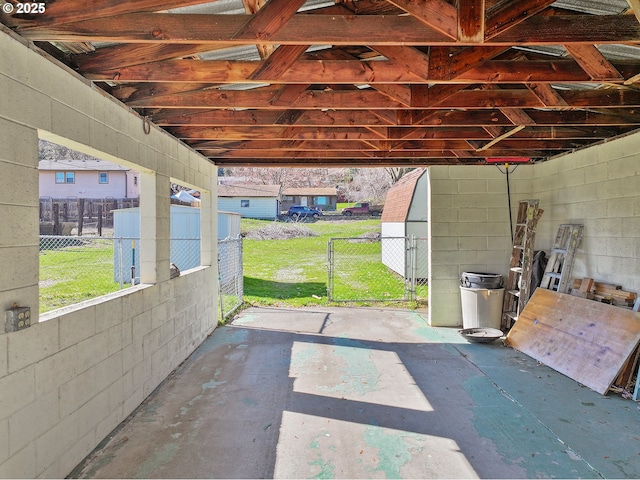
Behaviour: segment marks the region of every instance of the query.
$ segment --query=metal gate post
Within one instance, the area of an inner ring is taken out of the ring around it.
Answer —
[[[416,239],[415,234],[412,234],[409,239],[410,269],[411,273],[410,280],[410,291],[409,300],[414,301],[416,297],[416,287],[417,265],[417,250]]]
[[[327,253],[328,280],[327,285],[327,298],[330,303],[332,301],[333,285],[333,273],[334,268],[333,261],[334,261],[333,240],[329,240],[328,244]]]

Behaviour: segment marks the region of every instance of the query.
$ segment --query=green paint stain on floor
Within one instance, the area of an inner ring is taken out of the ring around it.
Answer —
[[[309,443],[308,448],[318,451],[317,459],[310,462],[308,464],[319,468],[319,472],[311,478],[320,479],[330,479],[335,478],[335,466],[329,461],[324,459],[320,451],[321,446],[320,441],[325,438],[329,437],[330,435],[326,430],[322,430],[319,434],[312,438],[311,442]],[[335,446],[329,446],[329,450],[335,451]]]
[[[155,451],[152,457],[143,462],[137,472],[134,478],[151,478],[152,474],[157,470],[172,461],[178,450],[178,445],[174,443],[168,443],[159,450]]]
[[[161,403],[157,401],[154,401],[142,406],[141,416],[144,417],[149,417],[156,416],[158,408],[162,407],[162,403]]]
[[[328,462],[320,458],[308,464],[312,466],[317,466],[320,468],[320,472],[311,478],[320,479],[331,479],[335,478],[335,466]]]
[[[377,467],[371,469],[373,472],[380,471],[384,473],[386,478],[402,478],[400,472],[401,468],[413,458],[414,452],[419,453],[423,448],[416,443],[426,440],[423,436],[418,434],[402,433],[390,433],[381,427],[371,426],[366,429],[364,439],[366,444],[378,450],[379,463]]]
[[[106,466],[110,464],[115,458],[115,452],[111,453],[99,457],[96,461],[92,461],[92,465],[90,469],[85,473],[83,471],[82,475],[86,478],[95,478],[96,473]],[[80,478],[73,475],[72,471],[72,476],[67,478]]]
[[[338,369],[343,373],[340,377],[341,384],[329,386],[325,385],[316,387],[319,391],[328,392],[340,392],[344,394],[356,394],[362,396],[369,392],[375,391],[379,390],[378,381],[381,375],[371,357],[371,349],[358,341],[350,339],[336,339],[334,342],[334,348],[333,353],[337,358],[341,358],[344,362],[344,366]]]

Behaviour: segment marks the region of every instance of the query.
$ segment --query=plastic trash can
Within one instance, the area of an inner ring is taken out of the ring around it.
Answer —
[[[463,324],[463,328],[481,328],[486,327],[500,329],[501,325],[502,310],[504,294],[504,288],[495,288],[491,289],[483,288],[472,288],[460,286],[461,294]]]

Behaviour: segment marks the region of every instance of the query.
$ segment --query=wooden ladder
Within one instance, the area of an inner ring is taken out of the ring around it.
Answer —
[[[571,286],[569,281],[576,251],[582,237],[584,225],[580,224],[560,224],[540,286],[546,289],[558,291],[560,293],[567,293]]]
[[[503,330],[508,330],[516,320],[531,296],[530,286],[533,263],[535,233],[538,222],[543,213],[542,209],[538,208],[538,199],[520,201],[518,209],[508,276],[506,283],[501,326]]]

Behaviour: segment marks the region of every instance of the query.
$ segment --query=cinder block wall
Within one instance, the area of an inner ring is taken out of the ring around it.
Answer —
[[[34,323],[29,329],[6,334],[0,327],[0,478],[63,478],[176,367],[196,348],[217,323],[216,215],[216,167],[157,128],[145,135],[141,118],[69,70],[56,65],[31,46],[0,27],[0,133],[0,247],[0,300],[1,314],[15,303],[31,307]],[[142,172],[141,231],[141,279],[147,284],[68,308],[38,316],[38,204],[38,137],[62,142],[73,148],[130,166]],[[201,189],[204,204],[202,209],[203,267],[186,272],[177,278],[169,280],[169,188],[171,180]]]
[[[506,176],[495,165],[480,166],[430,166],[429,171],[431,208],[429,223],[431,242],[429,290],[429,319],[433,326],[462,326],[462,317],[460,295],[460,277],[463,272],[478,272],[499,273],[506,277],[511,249],[511,241]],[[533,167],[523,165],[514,170],[512,166],[509,175],[512,205],[515,216],[519,200],[530,198],[533,186]]]
[[[550,251],[559,223],[581,223],[585,224],[584,237],[574,264],[573,277],[589,276],[601,281],[620,284],[626,289],[640,293],[640,152],[640,132],[535,165],[521,165],[510,175],[514,223],[519,200],[537,198],[544,212],[536,232],[536,249]],[[429,170],[431,190],[431,240],[429,310],[431,324],[435,326],[462,326],[459,278],[463,271],[483,271],[507,275],[511,248],[505,177],[493,166],[431,166]]]
[[[640,133],[636,133],[558,158],[535,166],[534,190],[545,210],[538,233],[536,245],[540,248],[549,251],[560,223],[581,223],[585,225],[583,241],[577,252],[572,277],[591,277],[597,280],[621,285],[627,290],[640,292]]]

